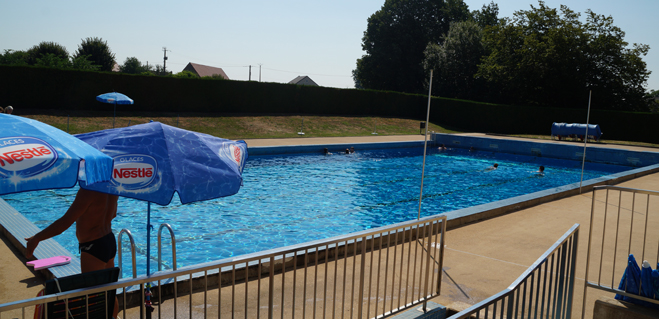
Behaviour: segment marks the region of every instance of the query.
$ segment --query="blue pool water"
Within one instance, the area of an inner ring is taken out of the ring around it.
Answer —
[[[152,205],[152,271],[157,270],[157,229],[162,222],[171,224],[176,233],[178,266],[182,267],[223,258],[320,239],[417,218],[423,148],[362,151],[349,155],[303,155],[250,157],[244,171],[244,185],[236,195],[215,200],[182,205],[176,196],[169,206]],[[484,152],[471,153],[460,149],[441,152],[429,150],[426,162],[422,217],[500,200],[564,185],[580,181],[581,162]],[[4,199],[40,228],[44,228],[62,215],[71,203],[77,188],[4,195]],[[113,223],[115,234],[125,227],[134,234],[138,252],[138,274],[145,274],[146,236],[146,202],[122,198],[119,202],[118,216]],[[585,180],[631,169],[622,166],[586,163]],[[75,255],[79,255],[73,227],[55,239]],[[171,252],[168,234],[163,232],[164,243],[163,257],[166,269],[171,267]],[[129,252],[124,250],[124,276],[130,276]],[[541,164],[547,168],[543,177],[535,173]],[[499,164],[498,170],[486,171],[495,162]],[[124,249],[129,244],[125,239]]]

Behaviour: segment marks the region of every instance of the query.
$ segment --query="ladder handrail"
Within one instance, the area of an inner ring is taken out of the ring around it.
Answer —
[[[169,230],[171,238],[172,246],[173,269],[173,270],[177,270],[176,253],[176,244],[175,235],[173,229],[168,223],[164,223],[160,225],[158,232],[158,271],[162,271],[162,255],[161,257],[162,252],[161,237],[163,228],[167,228]]]
[[[133,237],[131,233],[128,229],[122,229],[118,236],[118,264],[120,269],[122,269],[120,273],[120,278],[123,278],[122,255],[122,235],[125,234],[127,235],[130,241],[131,246],[130,246],[132,257],[132,264],[133,278],[137,278],[136,265],[136,260],[135,243]]]

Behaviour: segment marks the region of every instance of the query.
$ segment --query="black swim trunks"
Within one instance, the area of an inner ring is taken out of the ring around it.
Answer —
[[[85,252],[90,254],[100,260],[107,263],[111,259],[115,257],[117,250],[115,235],[111,231],[110,233],[98,239],[91,241],[79,244],[79,249],[80,253]]]

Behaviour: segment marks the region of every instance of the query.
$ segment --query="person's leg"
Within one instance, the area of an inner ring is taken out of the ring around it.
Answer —
[[[114,257],[107,262],[102,261],[90,254],[82,251],[81,256],[81,271],[82,273],[109,268],[114,268]],[[118,310],[118,300],[115,296],[115,302],[113,312],[113,318],[117,318]]]

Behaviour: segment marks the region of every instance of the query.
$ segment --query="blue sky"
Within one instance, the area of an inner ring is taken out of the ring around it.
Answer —
[[[0,6],[0,49],[26,50],[42,41],[54,41],[66,47],[71,55],[85,37],[100,37],[107,41],[118,62],[122,64],[127,57],[136,57],[144,63],[163,64],[163,46],[169,50],[167,69],[179,73],[189,61],[223,68],[231,79],[247,80],[249,76],[249,65],[253,65],[251,80],[259,80],[259,63],[263,82],[287,82],[299,75],[308,75],[320,85],[341,88],[354,88],[351,72],[355,67],[356,59],[362,56],[361,41],[368,17],[381,8],[385,0],[348,0],[211,1],[207,0],[175,1],[164,0],[158,1],[125,0],[102,1],[34,1],[4,1]],[[595,0],[547,0],[546,4],[552,8],[566,3],[572,10],[583,13],[588,8],[599,14],[612,15],[616,25],[626,32],[626,41],[650,44],[650,52],[644,59],[652,73],[648,82],[648,89],[659,90],[659,0],[631,0],[625,1]],[[531,4],[537,5],[537,1],[523,0],[499,0],[500,16],[512,16],[513,11],[529,9]],[[471,10],[480,9],[487,0],[465,0]]]

